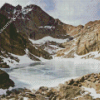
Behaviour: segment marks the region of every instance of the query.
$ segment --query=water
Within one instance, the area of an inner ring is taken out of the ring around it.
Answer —
[[[76,77],[82,76],[86,74],[95,73],[99,73],[100,71],[100,67],[99,69],[100,62],[93,60],[83,60],[67,59],[53,59],[53,60],[42,62],[31,63],[30,65],[26,65],[26,66],[24,65],[18,66],[14,68],[4,70],[9,74],[11,79],[14,80],[15,84],[18,89],[18,87],[20,88],[25,87],[31,89],[37,89],[41,86],[46,86],[51,87],[56,86],[60,83],[63,83],[68,80]]]

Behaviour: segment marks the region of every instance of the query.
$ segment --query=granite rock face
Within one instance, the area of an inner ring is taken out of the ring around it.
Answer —
[[[99,21],[90,22],[86,24],[81,32],[81,35],[78,41],[77,46],[77,54],[82,55],[88,53],[92,51],[99,51],[100,49],[100,21],[98,20]]]
[[[96,54],[88,54],[87,53],[93,52],[97,51],[99,55],[100,51],[100,20],[96,20],[96,21],[91,22],[93,21],[87,23],[83,28],[83,26],[79,26],[75,29],[73,29],[73,32],[75,32],[71,34],[74,34],[77,29],[79,29],[79,31],[77,31],[73,38],[74,38],[73,40],[66,42],[62,44],[65,48],[61,50],[60,49],[57,53],[57,56],[63,56],[65,58],[75,58],[75,54],[80,55],[80,56],[84,54],[85,56],[81,58],[86,58],[86,59],[90,58],[94,58],[100,60],[100,57],[96,58],[95,55]],[[87,54],[86,56],[85,53],[86,54]]]

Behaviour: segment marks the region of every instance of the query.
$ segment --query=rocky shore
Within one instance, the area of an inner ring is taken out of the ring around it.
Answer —
[[[72,79],[68,81],[67,80],[64,84],[60,84],[56,87],[52,87],[50,88],[42,86],[43,87],[41,87],[37,90],[32,90],[32,91],[28,89],[24,88],[25,89],[18,88],[20,89],[14,89],[10,91],[8,90],[6,95],[1,95],[0,98],[1,98],[0,100],[100,100],[100,96],[98,97],[93,96],[92,91],[87,91],[86,88],[88,89],[93,88],[96,92],[96,94],[100,95],[100,73],[96,74],[92,73],[92,74],[85,75],[81,77],[76,79]]]

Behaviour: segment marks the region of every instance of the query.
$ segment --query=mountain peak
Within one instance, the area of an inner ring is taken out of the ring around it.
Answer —
[[[28,5],[24,8],[32,8],[33,10],[33,8],[37,9],[41,9],[42,10],[40,7],[34,4],[29,4],[31,5]]]
[[[21,10],[22,8],[22,6],[21,5],[17,5],[16,8],[16,10]]]
[[[12,5],[8,3],[6,3],[1,7],[1,11],[2,10],[6,8],[7,9],[8,8],[12,9],[16,8]]]

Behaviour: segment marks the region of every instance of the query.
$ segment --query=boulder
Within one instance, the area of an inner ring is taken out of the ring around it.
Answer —
[[[8,66],[7,63],[1,63],[0,66],[0,68],[9,68],[9,64]]]
[[[74,80],[72,78],[68,83],[68,85],[72,85],[74,82]]]
[[[85,80],[84,77],[85,76],[81,77],[79,81],[82,82]]]
[[[14,87],[14,82],[10,79],[8,74],[5,72],[1,70],[0,71],[0,88],[4,89],[8,89],[10,86]]]

